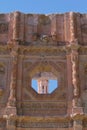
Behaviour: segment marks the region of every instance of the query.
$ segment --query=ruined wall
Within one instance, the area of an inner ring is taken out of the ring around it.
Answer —
[[[23,130],[28,129],[32,130],[36,129],[43,130],[48,130],[49,128],[52,130],[86,130],[87,128],[87,80],[87,45],[86,47],[87,41],[87,14],[73,13],[73,12],[62,14],[52,14],[48,15],[40,14],[24,14],[20,12],[15,12],[7,14],[0,14],[0,130]],[[58,82],[58,86],[52,93],[48,94],[39,94],[32,88],[31,83],[32,79],[36,74],[42,72],[50,72],[57,77]]]
[[[79,39],[78,40],[81,45],[85,45],[87,40],[86,36],[87,34],[87,14],[73,13],[72,12],[63,14],[55,14],[47,15],[41,14],[43,15],[35,14],[25,14],[18,12],[13,12],[15,13],[4,14],[0,14],[0,44],[7,44],[7,42],[12,40],[14,39],[27,42],[29,42],[25,44],[31,43],[34,39],[36,35],[39,39],[40,38],[44,35],[46,35],[50,38],[48,39],[51,40],[51,36],[54,35],[56,35],[56,40],[58,41],[65,42],[69,42],[75,39]]]

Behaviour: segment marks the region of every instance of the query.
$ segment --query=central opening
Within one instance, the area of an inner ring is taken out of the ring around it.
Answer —
[[[53,92],[58,86],[58,82],[57,78],[53,73],[49,72],[41,72],[36,74],[35,74],[33,78],[32,79],[32,88],[39,94],[49,94]]]

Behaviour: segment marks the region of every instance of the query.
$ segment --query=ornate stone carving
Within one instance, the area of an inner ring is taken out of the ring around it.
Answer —
[[[11,105],[7,107],[4,112],[5,114],[6,116],[7,114],[7,117],[11,116],[15,116],[17,114],[16,107],[11,106],[13,105],[15,105],[9,102],[9,105]],[[11,102],[12,102],[12,101],[11,100]]]
[[[40,15],[36,14],[31,16],[18,12],[13,13],[9,14],[4,15],[4,14],[0,15],[0,62],[7,63],[8,61],[8,66],[0,66],[0,109],[0,129],[10,129],[15,130],[17,125],[17,129],[41,129],[39,128],[45,129],[49,128],[50,129],[72,129],[77,130],[82,130],[82,125],[84,125],[85,130],[87,126],[87,95],[87,91],[84,90],[85,82],[87,78],[87,64],[85,67],[84,65],[87,61],[87,48],[86,44],[87,40],[86,33],[87,35],[87,23],[86,25],[87,18],[87,14],[81,15],[82,14],[71,13],[51,15],[47,16],[48,15]],[[58,80],[59,87],[51,94],[41,95],[35,92],[31,87],[31,80],[36,72],[51,72],[55,74]],[[6,81],[6,85],[3,86],[2,80],[4,83],[4,78]],[[84,103],[84,113],[83,115],[82,103]],[[12,38],[12,41],[7,41],[8,38]],[[1,89],[5,86],[6,86],[7,90]],[[10,118],[10,116],[14,116],[15,119]],[[5,118],[7,122],[1,120]],[[81,85],[78,84],[81,79]],[[74,38],[78,37],[78,40]],[[81,46],[83,42],[84,46]],[[72,88],[72,83],[73,85],[73,91]],[[74,120],[74,125],[72,124]],[[80,45],[80,50],[79,47],[79,43]],[[3,76],[5,73],[5,77]],[[6,107],[7,101],[8,103]]]
[[[42,35],[41,37],[41,41],[45,43],[48,43],[49,41],[49,36],[47,35]]]

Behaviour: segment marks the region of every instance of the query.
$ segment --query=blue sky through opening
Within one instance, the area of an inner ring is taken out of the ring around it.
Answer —
[[[49,80],[49,84],[48,89],[49,89],[49,93],[53,92],[58,86],[58,81],[56,80]],[[36,91],[38,92],[38,87],[37,80],[32,80],[32,88]]]

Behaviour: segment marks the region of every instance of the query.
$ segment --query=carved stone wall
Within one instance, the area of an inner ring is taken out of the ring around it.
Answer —
[[[29,130],[27,129],[34,130],[48,130],[49,128],[52,130],[87,130],[87,44],[87,14],[84,14],[69,12],[70,13],[60,14],[45,15],[39,14],[26,14],[19,12],[14,12],[7,14],[0,14],[0,130]],[[38,94],[32,87],[31,83],[33,78],[36,74],[45,72],[52,73],[56,77],[58,81],[58,85],[56,89],[52,93],[42,94]]]

